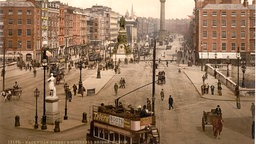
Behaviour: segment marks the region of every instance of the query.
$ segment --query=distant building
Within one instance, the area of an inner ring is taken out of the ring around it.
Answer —
[[[218,63],[225,63],[228,58],[234,63],[237,58],[237,52],[239,47],[242,59],[246,59],[247,63],[253,63],[254,59],[255,51],[255,12],[255,0],[253,0],[254,5],[249,5],[247,0],[246,0],[242,4],[240,0],[205,0],[203,1],[199,0],[195,0],[195,7],[194,11],[195,17],[194,30],[195,49],[197,61],[208,61],[212,62],[217,60]]]
[[[36,6],[35,5],[32,0],[31,1],[21,0],[17,1],[13,0],[9,0],[5,1],[0,1],[0,14],[2,19],[0,21],[0,36],[1,40],[0,44],[2,44],[2,46],[1,47],[6,49],[6,54],[11,54],[18,59],[22,59],[25,61],[31,61],[35,55],[35,51],[39,43],[37,35],[39,29],[37,21],[39,19]]]

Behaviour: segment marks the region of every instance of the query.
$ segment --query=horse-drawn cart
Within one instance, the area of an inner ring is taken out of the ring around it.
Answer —
[[[165,84],[166,80],[165,82],[165,72],[163,71],[159,71],[157,77],[158,77],[157,84]]]
[[[211,110],[212,111],[208,112],[203,111],[202,122],[202,128],[204,132],[205,130],[205,126],[208,125],[212,125],[213,127],[213,133],[216,138],[221,133],[223,125],[222,122],[222,114],[217,114],[215,109],[211,109]]]
[[[22,88],[20,87],[18,88],[8,88],[4,90],[1,94],[4,98],[4,102],[5,100],[9,100],[10,101],[14,95],[15,98],[16,96],[18,100],[19,98],[20,100],[20,97],[22,93]]]

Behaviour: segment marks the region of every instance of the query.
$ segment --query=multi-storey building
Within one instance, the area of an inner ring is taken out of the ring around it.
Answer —
[[[109,40],[113,41],[115,42],[117,38],[118,34],[118,29],[119,31],[118,27],[119,27],[118,21],[120,17],[120,14],[116,12],[112,11],[110,11],[110,36]]]
[[[56,1],[52,1],[54,2],[48,2],[48,45],[49,49],[53,55],[52,58],[57,58],[58,54],[59,43],[58,39],[59,33],[59,26],[60,8],[60,2]]]
[[[2,26],[3,42],[3,48],[5,48],[7,54],[12,54],[19,59],[21,59],[27,61],[31,61],[35,53],[36,44],[38,43],[37,34],[38,34],[37,30],[37,21],[38,17],[37,12],[38,12],[32,0],[31,1],[21,0],[9,0],[5,1],[0,1],[1,10],[2,16],[2,21],[4,24],[4,26]]]
[[[206,61],[211,62],[225,63],[229,59],[232,63],[237,57],[237,53],[239,49],[242,58],[248,62],[252,59],[251,55],[254,50],[255,44],[250,43],[250,27],[255,27],[250,25],[252,19],[250,15],[250,7],[247,0],[245,0],[242,4],[240,0],[204,0],[206,1],[195,0],[195,7],[194,11],[195,17],[195,49],[197,56],[197,60],[202,62],[202,63]]]

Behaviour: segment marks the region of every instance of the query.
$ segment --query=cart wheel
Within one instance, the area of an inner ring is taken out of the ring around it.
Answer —
[[[202,118],[202,128],[204,132],[205,130],[205,120],[203,116]]]

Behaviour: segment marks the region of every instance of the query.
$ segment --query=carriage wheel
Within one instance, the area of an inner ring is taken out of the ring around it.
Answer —
[[[202,128],[204,132],[205,130],[205,120],[203,116],[202,118]]]

